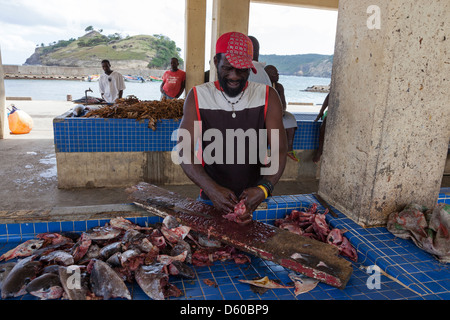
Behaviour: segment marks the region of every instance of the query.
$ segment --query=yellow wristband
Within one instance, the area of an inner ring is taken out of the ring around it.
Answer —
[[[258,185],[258,187],[262,190],[263,190],[265,196],[265,200],[268,196],[268,193],[265,187],[261,185]]]

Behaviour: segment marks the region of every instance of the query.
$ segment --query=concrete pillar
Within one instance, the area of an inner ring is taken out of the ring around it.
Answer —
[[[185,55],[186,87],[186,95],[193,86],[204,83],[205,48],[206,11],[207,1],[205,0],[186,0],[186,14]]]
[[[332,205],[361,225],[367,226],[384,225],[389,214],[412,202],[432,207],[436,204],[445,164],[450,134],[450,110],[448,103],[450,76],[448,25],[450,20],[450,2],[445,0],[416,1],[412,0],[340,0],[330,99],[330,108],[321,167],[319,194]]]
[[[222,34],[233,31],[241,32],[248,35],[250,7],[250,0],[213,0],[212,19],[211,46],[210,76],[210,81],[215,81],[217,77],[213,59],[215,52],[215,45],[217,40]]]
[[[9,127],[7,122],[6,101],[5,93],[4,78],[4,74],[2,61],[1,56],[1,48],[0,51],[0,139],[6,139],[9,135]]]

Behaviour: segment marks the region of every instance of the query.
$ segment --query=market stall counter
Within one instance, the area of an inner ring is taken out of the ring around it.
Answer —
[[[100,106],[80,117],[74,117],[71,110],[53,119],[55,149],[57,164],[58,187],[64,189],[82,187],[123,187],[132,185],[142,181],[160,184],[182,185],[192,183],[186,176],[179,165],[172,161],[171,153],[177,142],[174,133],[178,128],[181,120],[184,100],[180,99],[160,101],[140,101],[136,97],[130,96],[113,105]],[[297,114],[298,129],[295,136],[294,148],[304,161],[300,162],[288,161],[282,180],[296,180],[302,177],[315,177],[316,167],[311,160],[314,151],[318,145],[320,122],[314,122],[315,114]]]

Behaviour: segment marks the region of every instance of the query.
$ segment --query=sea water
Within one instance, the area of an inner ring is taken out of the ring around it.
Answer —
[[[67,95],[71,95],[73,100],[81,98],[85,96],[85,90],[91,89],[94,92],[87,92],[88,96],[101,97],[98,82],[75,81],[69,80],[35,80],[25,79],[21,80],[11,79],[5,79],[5,91],[7,97],[30,97],[34,100],[56,100],[67,101]],[[331,78],[308,77],[290,76],[280,75],[279,82],[284,86],[285,92],[286,102],[303,103],[312,103],[315,105],[321,105],[327,95],[326,93],[308,92],[304,91],[307,87],[315,85],[330,85]],[[126,88],[124,92],[124,96],[133,95],[142,100],[159,100],[161,95],[160,90],[161,82],[151,82],[139,83],[125,82]],[[185,98],[184,93],[181,98]]]

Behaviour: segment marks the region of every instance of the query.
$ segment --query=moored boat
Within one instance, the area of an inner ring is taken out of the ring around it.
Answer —
[[[99,74],[95,74],[93,75],[89,75],[83,79],[85,80],[83,81],[91,82],[95,82],[99,81],[100,76]]]
[[[123,75],[124,80],[128,82],[131,82],[142,83],[146,81],[140,76]]]
[[[149,76],[148,79],[149,77],[149,81],[162,81],[162,78],[153,76]]]

